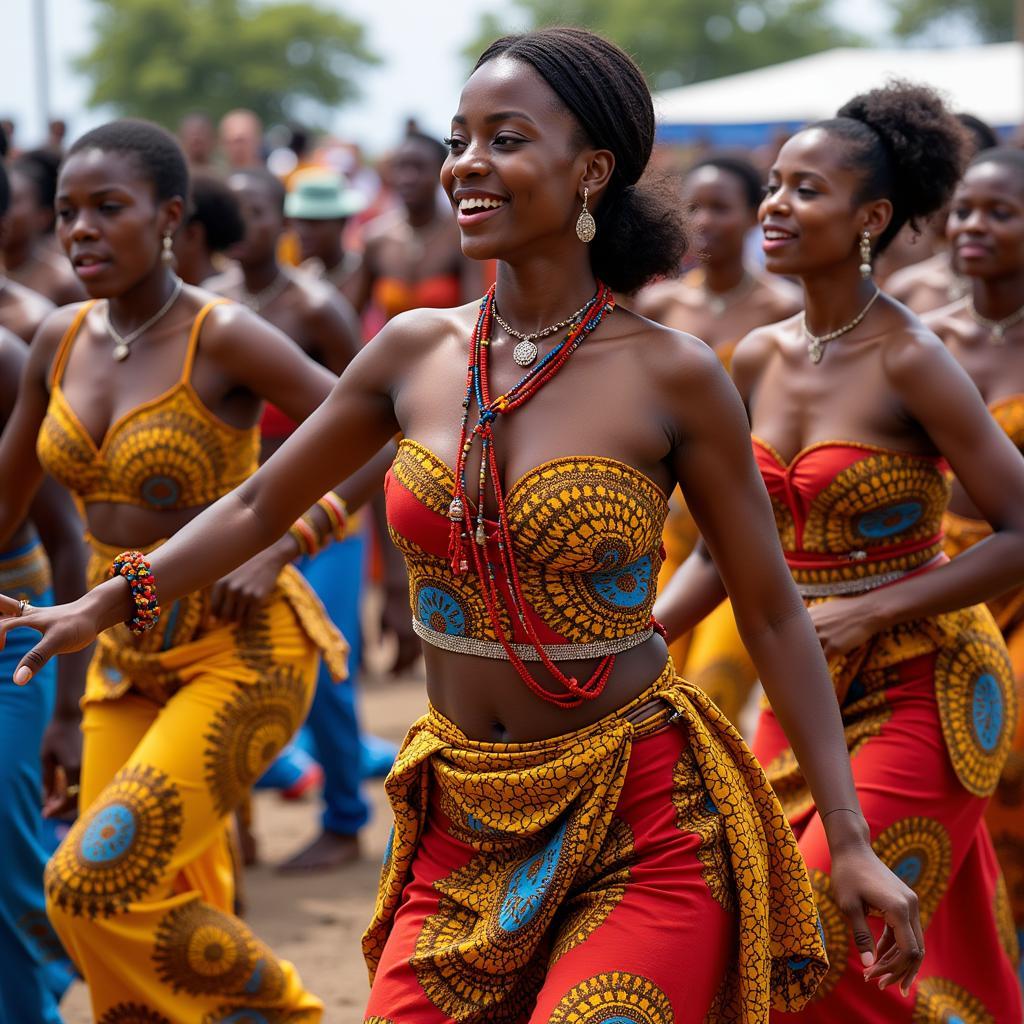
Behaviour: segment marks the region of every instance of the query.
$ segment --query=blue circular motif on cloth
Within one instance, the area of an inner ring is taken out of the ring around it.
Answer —
[[[980,746],[987,752],[993,751],[998,745],[1002,731],[1004,717],[1002,693],[998,681],[991,673],[984,673],[976,679],[973,694],[972,719],[974,732]]]
[[[920,857],[912,854],[900,860],[894,867],[893,872],[908,886],[913,888],[921,878],[924,866]]]
[[[646,601],[650,592],[652,573],[652,561],[650,556],[645,555],[628,565],[594,573],[589,576],[595,592],[601,599],[614,606],[621,608],[633,608],[643,605]]]
[[[897,504],[862,514],[857,520],[857,530],[863,536],[870,538],[885,538],[899,533],[916,524],[923,514],[923,507],[920,502],[912,501]]]
[[[271,1024],[271,1019],[253,1008],[243,1008],[233,1012],[226,1016],[218,1018],[217,1024]]]
[[[425,586],[419,592],[417,597],[416,616],[421,623],[436,632],[459,636],[464,636],[466,631],[466,615],[463,607],[452,595],[437,587]]]
[[[129,850],[136,836],[137,824],[134,814],[130,807],[120,803],[113,803],[99,810],[85,829],[80,844],[81,856],[89,862],[99,864],[117,860]]]
[[[180,494],[180,484],[171,477],[160,475],[155,475],[145,479],[140,488],[142,497],[148,504],[160,508],[171,506],[178,501]]]
[[[506,932],[514,932],[525,926],[534,918],[542,904],[558,866],[568,823],[563,822],[548,843],[539,851],[518,865],[510,876],[498,914],[498,925]]]

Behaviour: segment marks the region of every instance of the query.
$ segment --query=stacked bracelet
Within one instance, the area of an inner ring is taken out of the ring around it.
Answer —
[[[324,513],[329,523],[329,530],[321,536],[312,517],[312,510],[308,511],[289,528],[289,533],[295,541],[301,555],[313,557],[323,548],[328,538],[338,541],[344,539],[348,531],[348,512],[346,502],[331,491],[318,500],[317,505]]]
[[[155,582],[149,562],[140,551],[125,551],[115,558],[109,573],[109,577],[120,576],[129,582],[134,605],[134,613],[125,623],[133,633],[140,635],[151,629],[157,624],[161,611],[158,602]]]
[[[316,504],[322,509],[330,522],[331,535],[335,541],[341,541],[347,536],[349,523],[349,515],[346,502],[333,491],[328,491]]]

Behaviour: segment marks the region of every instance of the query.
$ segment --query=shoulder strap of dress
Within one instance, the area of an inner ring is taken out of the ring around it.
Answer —
[[[91,300],[84,303],[77,313],[62,338],[57,349],[52,365],[50,375],[50,385],[51,389],[59,384],[64,369],[71,350],[72,344],[87,314],[94,306],[98,300]]]
[[[226,304],[230,301],[225,298],[216,298],[205,304],[198,312],[193,322],[188,343],[181,381],[186,382],[190,381],[201,329],[206,317],[214,307],[222,304]]]

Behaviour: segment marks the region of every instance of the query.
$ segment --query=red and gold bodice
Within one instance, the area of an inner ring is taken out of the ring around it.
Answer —
[[[950,497],[950,483],[943,459],[932,456],[921,456],[850,441],[821,442],[804,448],[788,462],[768,443],[756,436],[753,440],[756,461],[768,489],[783,550],[795,580],[805,596],[853,592],[900,577],[942,559],[943,542],[942,519]]]
[[[527,617],[543,644],[557,657],[587,657],[595,645],[604,650],[623,649],[650,635],[651,615],[662,557],[661,536],[668,507],[665,495],[651,479],[618,460],[595,456],[556,458],[523,475],[506,491],[505,502]],[[428,642],[450,650],[483,653],[459,640],[498,642],[498,637],[485,603],[484,585],[472,567],[462,572],[454,571],[449,547],[451,532],[448,513],[454,487],[453,470],[425,446],[403,438],[385,484],[390,537],[405,556],[409,570],[411,606],[417,633]],[[513,620],[512,600],[501,602],[502,628],[527,657],[529,636],[523,624]],[[506,592],[509,584],[495,565],[499,587]]]

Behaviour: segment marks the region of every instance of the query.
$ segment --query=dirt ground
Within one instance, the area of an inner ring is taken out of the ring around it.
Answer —
[[[317,833],[319,818],[318,800],[287,804],[271,793],[257,793],[254,811],[261,863],[246,873],[247,921],[278,955],[296,964],[307,987],[325,1002],[324,1024],[360,1024],[369,988],[359,946],[361,933],[372,912],[378,874],[391,821],[381,781],[366,783],[375,808],[371,823],[363,835],[363,856],[359,863],[335,873],[299,878],[275,875],[271,866],[296,850]],[[424,683],[420,678],[392,680],[372,675],[361,683],[361,708],[364,727],[371,733],[397,742],[426,706]],[[85,987],[76,983],[61,1005],[65,1024],[93,1024]]]

